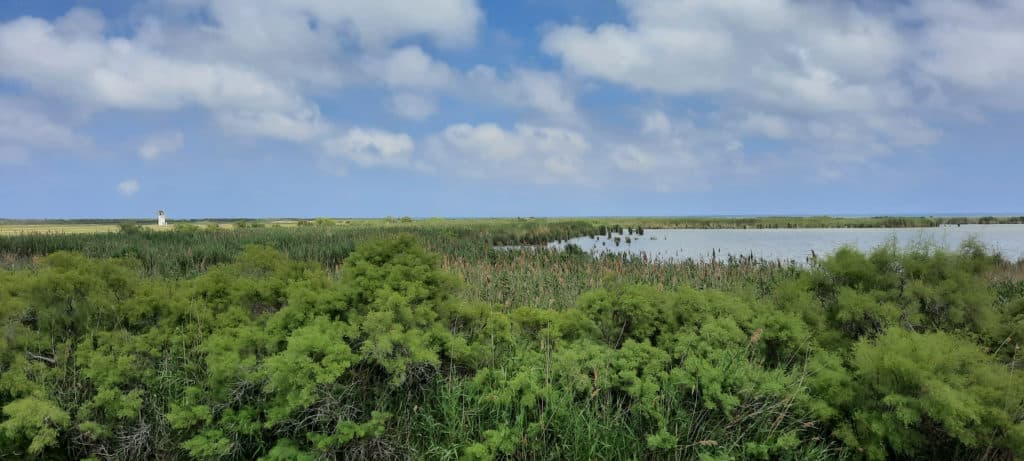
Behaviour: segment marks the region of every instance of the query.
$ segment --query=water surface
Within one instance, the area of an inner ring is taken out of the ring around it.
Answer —
[[[656,260],[707,260],[714,256],[722,260],[726,255],[745,256],[774,260],[805,262],[813,252],[819,256],[830,254],[843,245],[850,245],[864,251],[869,251],[894,238],[901,248],[920,243],[930,243],[954,250],[965,240],[972,237],[1011,260],[1024,258],[1024,224],[997,224],[993,225],[973,225],[888,229],[645,229],[644,235],[612,234],[612,239],[605,236],[575,238],[568,241],[550,243],[549,247],[562,248],[570,242],[594,254],[609,252],[643,255]],[[615,245],[615,237],[619,237],[619,244]]]

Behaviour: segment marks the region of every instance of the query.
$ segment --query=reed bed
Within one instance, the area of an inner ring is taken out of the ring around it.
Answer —
[[[86,234],[30,233],[0,237],[0,264],[7,268],[31,267],[35,258],[58,251],[76,251],[91,257],[122,257],[137,260],[145,275],[167,277],[192,277],[217,264],[230,262],[248,245],[263,245],[277,249],[292,259],[317,262],[330,271],[337,271],[345,258],[361,242],[404,234],[412,235],[429,249],[442,255],[444,268],[464,278],[463,294],[466,299],[509,305],[529,305],[548,307],[572,305],[581,293],[612,283],[642,283],[665,289],[681,285],[712,288],[746,287],[764,292],[779,279],[792,276],[797,270],[794,263],[772,262],[743,257],[710,262],[689,260],[674,262],[653,261],[643,256],[605,255],[594,257],[577,252],[549,249],[538,245],[585,235],[602,235],[621,232],[635,227],[582,221],[522,220],[495,220],[491,221],[454,221],[283,227],[202,228],[188,227],[170,232],[135,231]]]
[[[797,264],[746,258],[731,258],[724,262],[692,260],[676,261],[654,261],[637,256],[621,255],[605,255],[594,257],[545,248],[514,250],[495,250],[485,259],[445,256],[442,267],[463,276],[465,298],[512,306],[528,305],[539,307],[571,306],[582,293],[607,285],[624,284],[645,284],[664,290],[683,285],[704,288],[739,290],[755,290],[759,294],[766,293],[781,280],[797,276],[801,270]]]
[[[263,245],[277,249],[293,260],[315,261],[333,273],[360,242],[408,234],[443,258],[443,267],[463,278],[463,298],[509,306],[557,307],[573,305],[580,294],[609,284],[645,284],[667,290],[681,285],[728,290],[749,290],[759,294],[768,293],[779,281],[798,276],[801,265],[795,261],[770,261],[747,256],[724,255],[714,260],[659,261],[644,255],[604,254],[592,257],[576,249],[561,250],[546,248],[544,244],[578,237],[617,233],[642,234],[643,225],[672,226],[717,226],[727,222],[733,227],[818,224],[856,226],[868,223],[878,224],[884,218],[801,218],[798,222],[783,218],[735,219],[716,218],[712,220],[655,218],[568,220],[542,219],[447,220],[388,220],[340,221],[318,220],[317,225],[280,221],[270,227],[250,220],[228,225],[223,223],[202,227],[186,224],[168,232],[154,232],[142,227],[133,231],[90,233],[42,233],[0,234],[0,268],[30,268],[38,257],[58,251],[76,251],[91,257],[121,257],[137,260],[144,275],[183,278],[194,276],[217,264],[231,262],[248,245]],[[999,280],[1024,280],[1024,265],[1007,263],[994,277]],[[922,224],[915,218],[894,218],[884,224]]]
[[[23,234],[1,238],[0,278],[0,459],[79,459],[863,459],[1016,459],[1024,452],[1024,402],[1019,364],[1024,325],[1024,263],[1010,263],[971,240],[955,252],[923,245],[904,251],[886,244],[867,254],[848,247],[807,264],[718,254],[710,260],[659,261],[644,255],[589,255],[573,244],[559,250],[538,244],[585,235],[642,232],[637,222],[574,220],[419,221],[398,219],[370,222],[314,221],[287,227],[244,221],[227,228],[184,225],[162,233],[122,224],[116,234]],[[913,412],[914,418],[892,424],[895,411]]]

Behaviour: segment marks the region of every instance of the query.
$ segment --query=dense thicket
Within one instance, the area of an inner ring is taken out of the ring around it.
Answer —
[[[1024,377],[1017,368],[1024,333],[1024,284],[1008,282],[993,286],[988,276],[998,262],[975,243],[953,253],[924,247],[902,252],[889,245],[867,254],[844,248],[808,270],[798,270],[763,287],[741,284],[726,291],[682,285],[669,289],[608,278],[571,305],[485,303],[462,298],[459,278],[441,269],[441,258],[405,235],[361,244],[334,272],[266,246],[250,245],[229,263],[214,265],[192,278],[151,277],[137,258],[91,258],[58,251],[23,269],[0,271],[0,458],[97,459],[359,459],[426,458],[606,459],[697,458],[707,459],[918,458],[1007,459],[1024,454]]]

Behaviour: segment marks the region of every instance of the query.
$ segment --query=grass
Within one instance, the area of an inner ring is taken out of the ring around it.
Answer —
[[[16,268],[32,266],[38,257],[57,251],[77,251],[91,257],[129,257],[137,260],[144,273],[155,276],[188,277],[201,273],[213,265],[232,261],[247,245],[256,244],[276,248],[291,258],[317,262],[330,271],[335,271],[344,259],[360,242],[410,233],[425,246],[441,255],[443,268],[463,277],[463,298],[505,305],[531,305],[543,307],[572,305],[580,294],[608,283],[643,283],[665,288],[685,284],[701,287],[746,287],[759,291],[794,273],[793,267],[772,262],[743,259],[712,263],[696,261],[652,262],[640,257],[609,255],[598,258],[538,247],[523,251],[494,250],[495,245],[535,244],[582,235],[603,234],[619,226],[578,220],[496,220],[427,220],[401,223],[384,220],[365,220],[330,226],[304,226],[282,221],[268,227],[238,228],[229,224],[219,224],[216,230],[200,227],[157,232],[118,233],[112,232],[81,233],[65,232],[0,234],[0,267]]]
[[[331,225],[314,225],[298,220],[254,221],[231,222],[199,221],[159,228],[154,225],[143,226],[147,231],[131,234],[117,233],[114,223],[0,224],[0,267],[16,268],[33,265],[34,258],[61,250],[78,251],[93,257],[130,257],[138,260],[145,274],[186,278],[202,272],[213,265],[232,261],[248,244],[268,245],[295,259],[315,261],[333,272],[359,242],[409,233],[429,249],[442,255],[443,268],[464,278],[463,298],[503,305],[564,306],[573,304],[581,293],[612,283],[642,283],[665,289],[681,285],[732,290],[739,289],[762,293],[798,273],[794,265],[748,258],[724,258],[715,262],[701,261],[654,262],[642,257],[610,254],[597,258],[537,247],[526,251],[493,250],[494,245],[537,244],[584,235],[595,235],[625,228],[746,226],[775,227],[800,227],[809,226],[858,227],[870,225],[920,224],[918,220],[890,221],[880,218],[634,218],[534,219],[512,218],[489,219],[437,219],[407,220],[391,218],[333,220]],[[999,277],[1010,280],[1024,279],[1019,265],[1008,267]]]
[[[665,289],[682,285],[704,288],[747,290],[764,293],[781,281],[798,275],[799,269],[794,265],[754,259],[732,259],[725,262],[687,261],[668,262],[652,261],[637,257],[616,255],[606,255],[598,258],[573,255],[558,251],[545,249],[532,251],[494,252],[485,259],[445,255],[442,268],[460,275],[465,281],[465,298],[509,306],[531,305],[537,307],[554,307],[572,305],[581,293],[612,284],[643,284]]]
[[[428,218],[424,219],[394,218],[359,219],[355,218],[332,219],[318,218],[341,226],[356,228],[376,228],[414,224],[428,226],[454,227],[501,226],[518,225],[527,222],[539,225],[557,225],[566,221],[585,222],[595,226],[682,229],[766,229],[789,228],[881,228],[934,227],[942,225],[971,224],[1024,224],[1024,216],[928,217],[847,217],[809,216],[799,217],[769,216],[765,217],[607,217],[565,218],[483,218],[461,219]],[[169,226],[160,229],[150,219],[98,220],[0,220],[0,235],[14,235],[40,233],[66,233],[71,234],[116,232],[120,222],[133,222],[154,230],[166,230],[175,228],[175,221]],[[176,222],[203,227],[215,226],[225,229],[237,228],[240,223],[255,223],[260,226],[271,227],[295,227],[314,222],[306,219],[267,219],[255,220],[233,219],[176,220]]]
[[[0,324],[5,330],[0,369],[39,388],[77,420],[54,445],[53,460],[116,452],[127,458],[194,458],[256,459],[284,438],[324,459],[466,459],[475,453],[483,459],[692,459],[702,456],[780,459],[832,459],[857,456],[857,443],[833,438],[833,428],[866,414],[885,422],[885,390],[876,378],[898,365],[901,379],[932,372],[918,367],[958,349],[978,352],[950,367],[951,386],[988,379],[983,387],[944,388],[942,410],[977,394],[993,409],[1006,409],[1006,420],[1021,421],[1014,376],[996,365],[1018,361],[1008,335],[1020,338],[1024,306],[1024,266],[966,252],[843,254],[813,268],[743,257],[663,262],[622,255],[589,256],[578,249],[495,249],[495,245],[524,245],[638,227],[915,224],[919,221],[817,218],[745,220],[645,218],[410,220],[380,220],[196,222],[154,230],[103,222],[47,224],[58,230],[0,235],[0,270],[0,302]],[[984,445],[959,451],[930,413],[921,424],[901,427],[916,439],[942,436],[921,449],[919,456],[977,457]],[[0,403],[16,402],[1,420],[18,430],[39,419],[40,398],[2,393]],[[866,352],[892,354],[893,360],[842,361],[873,344],[867,340],[908,323],[917,322],[906,335],[891,334],[892,347]],[[312,437],[349,431],[370,433],[323,446]],[[958,321],[979,306],[999,320],[977,324]],[[291,408],[295,388],[316,397]],[[40,259],[62,249],[115,261],[61,255]],[[825,392],[838,386],[859,392],[851,399]],[[15,452],[5,435],[0,431],[0,457]],[[933,330],[963,334],[959,340],[924,335]],[[880,426],[873,423],[860,428],[859,437],[873,437]],[[917,400],[918,379],[898,398]],[[834,416],[812,414],[825,402],[838,410]],[[1002,432],[971,429],[1002,444]],[[379,432],[371,428],[378,412],[388,415]],[[143,397],[136,405],[126,392],[138,389]],[[865,447],[881,446],[881,439],[864,438]],[[288,418],[270,421],[267,416],[286,410]],[[993,362],[974,370],[975,356]],[[897,302],[905,316],[890,313]],[[60,232],[80,228],[104,231]],[[920,350],[935,352],[918,360]]]
[[[101,233],[117,231],[118,227],[112,224],[4,224],[0,226],[0,236],[30,234],[55,234],[53,233],[66,234]]]

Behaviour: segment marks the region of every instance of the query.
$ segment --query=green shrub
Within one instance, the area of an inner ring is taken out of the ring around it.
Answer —
[[[1024,378],[1019,369],[1024,293],[1015,282],[988,279],[999,261],[970,244],[953,253],[923,246],[902,252],[889,244],[867,255],[847,248],[806,270],[724,289],[650,283],[605,273],[573,303],[489,303],[466,296],[475,287],[442,269],[454,259],[426,250],[414,234],[372,238],[354,248],[337,249],[338,266],[328,270],[282,239],[244,246],[197,275],[181,278],[153,276],[141,258],[95,258],[72,252],[53,252],[30,267],[0,272],[0,457],[15,459],[381,459],[385,458],[630,459],[1012,458],[1024,454]],[[554,285],[573,275],[559,268],[579,268],[602,260],[556,251],[507,254],[487,250],[478,257],[511,268],[535,255],[560,263],[541,274]],[[223,233],[151,232],[138,241],[209,239]],[[291,229],[302,238],[329,240],[335,229]],[[285,235],[249,229],[223,232],[225,238]],[[652,265],[613,259],[602,262],[644,271]],[[517,283],[491,272],[493,285]],[[454,232],[437,239],[471,238]]]

